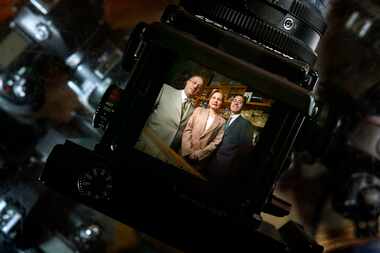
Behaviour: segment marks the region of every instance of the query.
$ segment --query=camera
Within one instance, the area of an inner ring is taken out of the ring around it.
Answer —
[[[318,251],[322,248],[303,235],[302,229],[292,224],[279,231],[266,227],[259,214],[264,211],[279,216],[288,214],[290,205],[273,195],[274,186],[289,162],[288,156],[305,119],[315,116],[318,109],[313,92],[318,84],[318,75],[312,68],[316,58],[315,50],[326,27],[321,10],[310,2],[294,0],[280,1],[183,1],[177,6],[168,6],[159,22],[151,24],[139,23],[131,34],[123,55],[123,67],[130,75],[124,89],[111,84],[102,98],[94,115],[94,126],[104,130],[103,138],[92,151],[70,142],[56,146],[49,156],[41,179],[48,187],[65,194],[110,216],[182,249],[191,251],[222,250],[238,247],[249,249],[268,246],[277,251]],[[236,144],[237,136],[230,139],[237,151],[228,164],[212,165],[227,139],[227,134],[239,121],[245,122],[236,131],[236,136],[248,134],[248,141]],[[263,112],[261,124],[253,121],[259,111]],[[181,108],[182,98],[191,100],[186,109]],[[238,119],[243,110],[248,111],[247,119]],[[259,101],[245,101],[253,94]],[[236,111],[232,106],[240,106]],[[229,126],[229,118],[234,118]]]
[[[65,91],[59,90],[60,86],[66,86],[73,93],[72,97],[77,100],[81,110],[75,110],[75,117],[81,127],[87,129],[87,134],[99,137],[99,133],[88,126],[91,122],[91,118],[100,99],[111,82],[115,85],[121,85],[126,82],[127,76],[121,68],[122,51],[117,47],[116,38],[110,38],[110,29],[102,19],[102,5],[100,1],[83,1],[79,4],[72,1],[52,1],[36,0],[27,2],[17,13],[1,36],[0,47],[5,49],[4,54],[0,61],[0,105],[1,109],[23,123],[38,125],[31,115],[37,114],[49,108],[54,92],[69,93]],[[83,14],[84,8],[89,10]],[[68,14],[71,18],[67,19]]]

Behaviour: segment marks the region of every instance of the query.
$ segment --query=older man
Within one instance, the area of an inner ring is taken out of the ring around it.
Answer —
[[[183,90],[178,90],[168,85],[164,84],[156,100],[154,110],[146,122],[144,129],[151,132],[159,143],[169,146],[176,151],[180,148],[182,133],[190,116],[194,110],[193,102],[192,99],[200,93],[204,86],[204,79],[198,75],[194,75],[185,82],[185,86]],[[143,131],[136,145],[136,148],[144,152],[162,160],[167,161],[168,157],[162,151],[162,147],[157,146],[157,141],[152,141]]]

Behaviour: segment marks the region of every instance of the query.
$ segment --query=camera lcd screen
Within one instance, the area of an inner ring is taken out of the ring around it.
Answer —
[[[265,126],[273,100],[264,97],[259,92],[252,89],[252,84],[247,84],[229,78],[218,72],[186,59],[180,59],[167,69],[167,73],[163,75],[162,88],[155,100],[154,105],[135,146],[139,150],[164,162],[172,165],[207,181],[224,180],[234,174],[242,164],[247,163],[247,157],[257,144],[261,131]]]
[[[115,115],[115,120],[108,129],[109,141],[117,143],[119,152],[123,153],[131,148],[138,151],[129,161],[140,174],[163,176],[166,185],[171,189],[178,189],[178,185],[190,192],[202,189],[213,192],[221,198],[220,190],[229,189],[229,195],[238,196],[241,200],[246,199],[254,200],[253,206],[259,207],[265,200],[280,172],[284,167],[287,156],[306,114],[310,114],[313,103],[313,99],[307,90],[300,88],[283,77],[269,72],[234,56],[233,52],[228,52],[207,44],[188,34],[180,32],[164,24],[152,24],[144,33],[140,56],[133,70],[126,88],[124,98],[119,105],[121,109]],[[135,52],[126,50],[124,62],[127,66],[134,61]],[[244,43],[240,45],[237,38],[235,50],[245,50]],[[178,168],[173,170],[169,167]]]

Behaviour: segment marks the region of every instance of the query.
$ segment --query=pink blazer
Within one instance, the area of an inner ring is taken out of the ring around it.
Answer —
[[[222,116],[216,116],[213,122],[207,131],[205,130],[208,117],[210,109],[205,109],[198,106],[194,111],[189,120],[183,132],[182,138],[181,153],[182,156],[187,156],[194,152],[197,152],[199,161],[209,156],[217,147],[221,142],[223,137],[225,120]]]

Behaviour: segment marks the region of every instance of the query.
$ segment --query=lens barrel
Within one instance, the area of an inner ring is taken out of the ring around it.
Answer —
[[[250,38],[274,50],[296,59],[300,60],[312,65],[316,60],[317,56],[315,52],[320,39],[326,29],[326,24],[324,18],[319,10],[311,4],[307,2],[298,0],[269,1],[261,0],[231,1],[226,0],[222,1],[182,0],[181,4],[187,11],[194,15],[205,17],[225,27]]]

